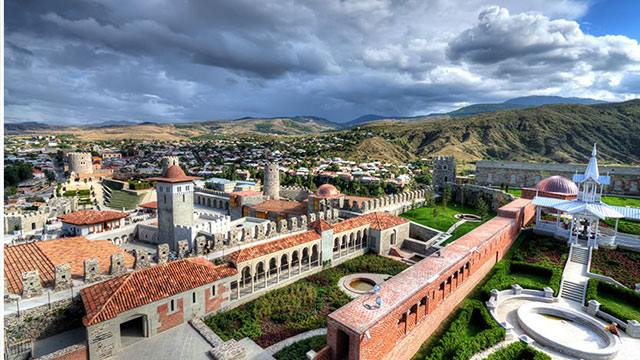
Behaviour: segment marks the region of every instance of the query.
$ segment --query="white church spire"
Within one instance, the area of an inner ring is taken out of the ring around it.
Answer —
[[[584,174],[584,180],[591,179],[598,183],[599,183],[599,173],[596,155],[597,155],[596,145],[594,142],[594,144],[591,157]]]

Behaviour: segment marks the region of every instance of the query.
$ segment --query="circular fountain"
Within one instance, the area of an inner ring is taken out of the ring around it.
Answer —
[[[464,220],[473,222],[476,221],[480,221],[483,219],[479,216],[474,214],[462,213],[458,213],[460,214],[455,214],[454,217],[459,220]]]
[[[596,360],[609,359],[614,358],[620,347],[620,340],[609,332],[605,331],[602,325],[592,317],[573,309],[552,304],[548,304],[536,302],[532,302],[520,306],[517,311],[517,319],[520,326],[529,336],[542,345],[547,346],[567,355],[588,360]]]
[[[365,294],[371,294],[375,285],[381,284],[385,280],[391,276],[386,274],[362,273],[357,273],[342,277],[338,282],[340,288],[349,295],[354,298]]]

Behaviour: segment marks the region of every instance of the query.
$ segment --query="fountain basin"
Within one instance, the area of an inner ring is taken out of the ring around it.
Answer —
[[[595,319],[583,313],[573,309],[555,304],[547,304],[534,302],[523,305],[516,312],[519,325],[529,336],[542,345],[547,346],[566,355],[587,360],[596,360],[611,359],[615,357],[620,347],[620,340],[615,336],[604,330],[604,326]]]

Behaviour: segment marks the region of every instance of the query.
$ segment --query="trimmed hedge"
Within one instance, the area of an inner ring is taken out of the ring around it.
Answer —
[[[431,350],[425,360],[444,360],[446,359],[463,360],[471,358],[476,353],[486,349],[498,343],[504,339],[505,335],[505,331],[500,325],[495,322],[482,302],[477,300],[466,300],[463,305],[458,311],[445,333],[441,336],[439,340]],[[479,330],[476,334],[470,334],[472,328]]]
[[[585,299],[585,305],[587,305],[589,300],[593,299],[601,303],[600,310],[609,314],[623,321],[634,319],[640,321],[640,293],[627,288],[605,282],[595,279],[589,279]],[[623,307],[609,305],[607,301],[602,299],[600,295],[607,295],[615,298],[618,302],[627,304],[634,309],[638,309],[636,312],[628,311]]]
[[[520,277],[516,280],[518,284],[527,289],[543,290],[547,286],[553,288],[555,295],[559,291],[562,274],[562,269],[543,265],[538,265],[514,261],[504,260],[497,263],[489,275],[489,279],[481,289],[482,298],[489,298],[491,289],[505,290],[510,288],[514,283],[514,275],[516,278],[518,274],[539,276],[548,279],[548,283],[544,284],[534,280]]]
[[[306,353],[310,350],[318,351],[322,349],[326,344],[326,335],[318,335],[297,342],[284,348],[272,356],[278,360],[307,360]]]
[[[511,344],[489,355],[485,360],[551,360],[550,356],[533,348],[522,342],[518,341]]]

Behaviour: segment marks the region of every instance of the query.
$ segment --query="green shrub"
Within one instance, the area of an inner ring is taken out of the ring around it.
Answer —
[[[522,342],[518,341],[511,344],[489,355],[485,360],[551,360],[550,356],[531,347]]]
[[[496,323],[490,315],[483,303],[477,300],[466,300],[463,305],[458,311],[453,320],[446,331],[432,349],[426,359],[431,360],[436,360],[453,359],[460,360],[469,359],[476,353],[492,346],[503,340],[505,335],[505,330]]]
[[[609,314],[623,321],[634,319],[640,321],[640,294],[630,289],[594,279],[589,279],[585,299],[585,305],[593,299],[601,303],[600,310]]]
[[[84,189],[82,190],[78,190],[77,193],[78,196],[90,196],[90,190],[88,189]]]
[[[326,344],[326,335],[319,335],[308,338],[295,343],[284,348],[273,355],[277,360],[306,360],[306,353],[310,350],[318,351],[322,349]]]
[[[77,191],[75,190],[68,190],[63,193],[63,196],[68,197],[76,196],[77,195]]]

